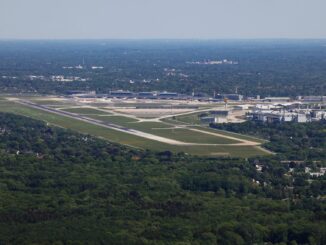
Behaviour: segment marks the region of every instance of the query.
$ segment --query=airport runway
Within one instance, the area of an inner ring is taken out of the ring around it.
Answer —
[[[69,112],[59,110],[41,105],[39,105],[27,100],[15,100],[17,103],[36,109],[63,116],[71,118],[88,123],[110,129],[148,139],[153,140],[172,145],[189,146],[251,146],[255,145],[256,146],[260,145],[259,143],[240,139],[218,134],[219,133],[213,133],[207,132],[200,130],[196,130],[192,129],[190,130],[197,131],[203,133],[214,135],[221,137],[232,139],[239,141],[239,143],[229,144],[215,144],[193,143],[189,143],[171,139],[143,132],[138,130],[132,129],[115,124],[101,121],[95,119]]]

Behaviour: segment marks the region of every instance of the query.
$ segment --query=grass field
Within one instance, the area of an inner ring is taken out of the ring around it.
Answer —
[[[150,148],[150,146],[159,149],[159,147],[162,143],[154,141],[149,140],[144,138],[113,130],[105,128],[95,125],[91,124],[75,119],[43,111],[18,104],[12,102],[4,101],[0,101],[0,112],[8,112],[26,116],[36,119],[42,120],[50,124],[61,127],[74,130],[79,132],[88,134],[103,138],[111,141],[128,145],[133,146],[137,148]]]
[[[234,137],[245,140],[248,140],[260,143],[264,143],[267,141],[266,140],[251,136],[234,133],[216,129],[211,128],[207,125],[201,123],[198,117],[199,114],[202,114],[200,113],[193,113],[195,114],[191,114],[183,116],[179,116],[174,119],[172,118],[167,118],[162,121],[164,121],[168,123],[171,123],[175,125],[189,125],[189,128],[200,129],[200,130],[209,132],[213,133],[217,133],[222,135]]]
[[[201,133],[197,132],[184,128],[171,129],[171,126],[162,123],[154,122],[142,122],[136,124],[137,120],[131,118],[120,116],[100,116],[91,116],[89,117],[108,122],[118,124],[126,127],[139,130],[156,135],[173,139],[184,142],[195,143],[218,144],[226,144],[239,143],[239,141],[224,138]]]
[[[111,115],[107,116],[107,114],[100,116],[102,115],[98,115],[100,114],[94,115],[88,114],[88,117],[103,121],[103,122],[107,122],[117,124],[124,126],[126,126],[130,124],[128,123],[133,123],[137,122],[137,120],[129,117],[119,116],[115,116]]]
[[[202,113],[195,113],[187,115],[181,116],[177,116],[174,121],[179,122],[190,124],[199,124],[197,125],[201,124],[201,122],[198,116],[199,115],[205,112],[200,112]]]
[[[121,116],[110,116],[92,115],[88,115],[88,117],[103,121],[103,122],[107,122],[121,125],[130,128],[140,130],[145,132],[149,132],[149,130],[154,129],[159,129],[157,130],[171,128],[171,126],[164,123],[158,122],[140,122],[137,120],[133,118]]]
[[[193,143],[212,144],[228,144],[239,143],[241,142],[221,137],[201,133],[184,128],[179,128],[181,129],[152,129],[148,131],[148,132],[156,135],[173,139],[185,142]]]
[[[142,149],[149,149],[159,151],[169,150],[173,152],[183,152],[196,155],[217,156],[226,155],[236,157],[249,157],[259,155],[264,155],[268,154],[257,147],[249,146],[229,146],[226,144],[237,143],[237,141],[233,140],[201,133],[182,128],[171,129],[171,126],[163,122],[139,122],[135,119],[121,116],[102,116],[107,113],[91,108],[77,108],[73,110],[75,113],[90,114],[86,116],[114,123],[131,128],[154,134],[156,135],[187,142],[214,144],[225,144],[220,146],[208,145],[194,145],[188,146],[172,145],[114,130],[95,125],[75,119],[32,108],[10,101],[0,100],[0,112],[9,112],[18,114],[45,121],[53,125],[92,135],[104,139],[114,142]],[[237,135],[239,139],[244,136]]]
[[[248,140],[260,143],[264,143],[268,141],[266,140],[255,137],[241,134],[229,132],[221,130],[211,128],[203,126],[190,126],[190,128],[198,129],[209,132],[213,133],[217,133],[222,135],[234,137],[245,140]]]
[[[172,118],[165,118],[160,121],[164,122],[174,125],[184,125],[189,123],[183,123],[185,122],[178,121]]]
[[[34,102],[33,103],[41,105],[53,105],[60,106],[67,105],[66,102],[62,101],[48,100],[39,100],[35,99],[30,101]]]
[[[78,108],[73,108],[61,109],[61,110],[73,113],[84,115],[107,115],[111,114],[110,112],[100,111],[102,110],[97,110],[92,108],[82,107],[76,107]]]

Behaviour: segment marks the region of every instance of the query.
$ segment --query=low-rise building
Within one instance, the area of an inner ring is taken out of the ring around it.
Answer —
[[[304,96],[299,99],[303,100],[303,102],[311,103],[315,103],[326,102],[326,96]]]
[[[263,110],[258,110],[251,113],[251,119],[256,121],[269,122],[267,123],[278,122],[290,122],[294,120],[295,116],[295,114],[287,112],[281,111]]]
[[[208,116],[204,117],[201,117],[200,119],[202,123],[209,123],[207,124],[212,123],[216,123],[216,117]]]
[[[253,107],[254,106],[247,104],[243,104],[245,105],[236,105],[232,108],[235,110],[248,110],[248,109]]]
[[[160,99],[174,99],[178,98],[178,93],[172,92],[164,92],[157,94],[157,97]]]
[[[219,123],[217,124],[224,123],[228,123],[228,118],[226,117],[221,116],[217,116],[216,118],[215,116],[215,123]]]
[[[326,111],[324,110],[313,110],[311,113],[311,117],[313,121],[326,120]]]
[[[265,110],[257,109],[252,111],[252,112],[248,114],[248,118],[255,121],[270,122],[268,123],[275,122],[292,122],[305,123],[314,120],[311,116],[310,111],[306,111],[298,110],[288,111],[284,109],[280,110]]]
[[[152,92],[139,92],[137,96],[139,99],[152,99],[156,98],[157,94],[158,93]]]
[[[263,99],[265,100],[263,101],[270,102],[287,102],[291,101],[291,98],[289,97],[267,97]]]
[[[301,123],[305,123],[308,122],[308,119],[306,114],[297,114],[295,118],[295,122]]]
[[[244,95],[236,94],[219,94],[215,96],[215,99],[223,100],[226,99],[234,101],[242,101],[244,97],[242,96]]]
[[[222,116],[227,117],[229,115],[229,111],[227,110],[213,110],[208,112],[212,115],[218,116]]]
[[[118,98],[131,98],[135,97],[135,94],[129,91],[118,90],[116,91],[112,91],[109,93],[109,97]]]
[[[68,90],[70,91],[66,91],[66,94],[69,96],[77,97],[86,96],[95,96],[96,94],[96,92],[94,91],[90,91],[74,90]]]

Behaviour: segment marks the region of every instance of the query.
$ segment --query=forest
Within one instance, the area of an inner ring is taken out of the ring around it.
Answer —
[[[235,158],[198,157],[180,153],[144,151],[133,149],[63,129],[50,126],[45,123],[21,116],[0,113],[0,244],[233,244],[326,244],[326,205],[325,201],[326,183],[325,176],[316,177],[308,174],[304,169],[308,168],[318,171],[325,162],[325,147],[318,162],[313,157],[299,163],[293,162],[286,164],[281,162],[286,153],[280,152],[274,156],[247,159]],[[318,135],[319,129],[325,125],[302,125],[300,131],[308,135],[312,132]],[[323,146],[324,142],[320,142],[317,137],[306,141],[308,146]],[[282,126],[275,126],[265,135],[272,135]],[[247,125],[247,132],[262,126]],[[289,147],[298,147],[299,143]]]
[[[321,120],[321,121],[305,123],[285,122],[266,123],[260,122],[249,121],[239,124],[211,124],[210,126],[213,128],[225,130],[238,133],[253,135],[268,140],[268,141],[264,146],[274,152],[283,153],[278,155],[284,159],[297,160],[326,160],[326,120]]]
[[[232,93],[237,92],[246,96],[287,96],[310,95],[325,95],[326,89],[326,44],[324,40],[213,40],[209,41],[191,40],[132,40],[64,41],[34,41],[0,41],[0,93],[27,93],[62,94],[69,90],[94,90],[99,93],[107,93],[112,90],[121,89],[135,91],[170,91],[190,94],[194,92],[213,96],[214,92],[219,93]],[[73,81],[52,81],[51,76],[78,77]],[[209,61],[223,61],[227,62],[209,65]]]

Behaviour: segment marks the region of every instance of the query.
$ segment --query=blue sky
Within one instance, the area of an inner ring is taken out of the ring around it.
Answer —
[[[326,0],[0,0],[0,38],[29,39],[70,39],[79,38],[84,39],[109,38],[189,38],[208,39],[231,38],[326,38]]]

